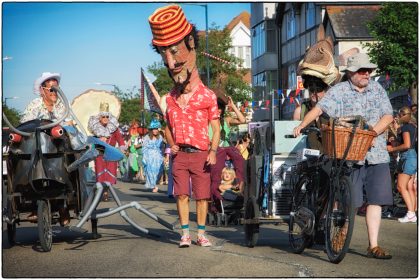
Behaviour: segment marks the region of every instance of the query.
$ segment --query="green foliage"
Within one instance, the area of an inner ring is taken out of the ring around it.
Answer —
[[[3,103],[2,109],[7,118],[12,125],[15,126],[19,125],[20,121],[20,114],[18,110],[14,108],[9,108],[7,105],[6,107]],[[2,118],[2,127],[6,127],[8,126]]]
[[[140,120],[140,99],[138,98],[134,98],[132,99],[127,99],[122,101],[121,107],[121,111],[119,119],[119,122],[125,124],[129,124],[133,119]]]
[[[169,75],[168,71],[167,70],[162,61],[160,62],[156,62],[152,65],[147,67],[148,72],[152,73],[156,78],[156,79],[153,84],[160,96],[161,96],[167,93],[171,90],[173,86],[173,82]]]
[[[139,91],[136,86],[130,89],[124,90],[126,91],[121,90],[117,85],[112,92],[118,97],[121,102],[121,111],[119,119],[120,124],[130,124],[131,121],[135,119],[142,123],[143,116],[140,110],[140,95]],[[145,120],[144,123],[147,123],[147,120],[151,118],[149,117],[147,112],[144,116]]]
[[[140,93],[136,86],[134,86],[130,89],[128,89],[125,91],[122,90],[117,86],[116,85],[113,91],[113,94],[116,96],[123,102],[126,100],[129,100],[135,98],[140,98]]]
[[[378,65],[378,73],[382,75],[389,73],[392,79],[391,90],[410,87],[412,83],[417,81],[418,67],[418,4],[407,2],[385,2],[374,20],[368,23],[368,28],[376,42],[363,44],[367,47],[372,61]]]
[[[236,58],[234,55],[230,54],[229,50],[232,46],[230,35],[230,31],[226,28],[219,30],[220,28],[213,23],[208,32],[208,52],[206,49],[206,40],[205,36],[200,36],[199,46],[197,50],[197,63],[203,82],[207,84],[207,61],[209,62],[210,78],[210,83],[209,87],[212,89],[219,88],[221,85],[226,94],[232,97],[235,102],[249,100],[252,92],[252,88],[242,80],[242,79],[246,72],[246,70],[237,69],[235,65],[237,65],[241,63],[240,59]],[[224,63],[204,56],[201,52],[206,52],[223,60],[231,62],[230,64]]]

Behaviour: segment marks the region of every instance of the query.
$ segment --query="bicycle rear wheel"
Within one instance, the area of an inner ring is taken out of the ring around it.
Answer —
[[[293,252],[299,254],[303,252],[305,248],[310,247],[314,241],[314,229],[315,217],[313,213],[314,206],[314,199],[312,189],[310,185],[310,180],[306,177],[302,177],[295,186],[293,197],[292,206],[292,210],[289,221],[289,243]]]
[[[341,176],[338,185],[335,183],[331,186],[331,190],[328,203],[327,212],[325,233],[326,243],[326,249],[329,260],[333,263],[338,263],[342,261],[348,250],[350,244],[354,223],[355,210],[352,201],[352,195],[351,190],[353,186],[349,176]]]

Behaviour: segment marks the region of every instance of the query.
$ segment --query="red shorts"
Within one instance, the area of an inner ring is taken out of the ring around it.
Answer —
[[[209,199],[211,194],[210,189],[210,166],[206,163],[208,152],[204,151],[189,153],[180,151],[173,155],[173,162],[172,169],[174,184],[174,196],[185,195],[189,195],[190,177],[191,179],[193,196],[196,200]]]

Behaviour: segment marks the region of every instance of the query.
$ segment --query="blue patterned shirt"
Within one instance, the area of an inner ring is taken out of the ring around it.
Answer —
[[[375,126],[383,116],[388,115],[392,116],[393,112],[389,98],[386,92],[378,82],[370,80],[368,85],[362,93],[358,92],[350,81],[342,82],[329,89],[325,96],[318,102],[317,106],[331,117],[339,117],[360,115],[366,120],[369,125]],[[375,139],[375,146],[370,148],[365,158],[369,164],[389,163],[389,155],[386,148],[386,136],[384,132]]]

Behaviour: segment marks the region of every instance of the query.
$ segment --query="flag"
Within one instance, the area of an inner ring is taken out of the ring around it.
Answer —
[[[302,78],[301,76],[297,76],[297,83],[296,92],[295,96],[297,97],[301,90],[304,89]]]
[[[279,98],[281,99],[281,106],[283,104],[286,98],[284,95],[284,94],[282,90],[278,90],[279,94]]]
[[[296,97],[296,102],[299,107],[300,105],[300,97],[301,96],[297,95],[296,95],[295,99]]]
[[[163,114],[158,103],[156,99],[153,95],[148,79],[145,77],[143,69],[141,67],[141,89],[140,106],[141,110],[146,110],[157,113],[161,115],[163,115]]]
[[[295,96],[296,92],[295,90],[293,93],[292,91],[289,95],[290,100],[290,104],[294,103],[294,99],[296,95]]]
[[[385,82],[384,83],[384,87],[386,90],[390,88],[391,84],[391,80],[389,72],[386,72]]]

